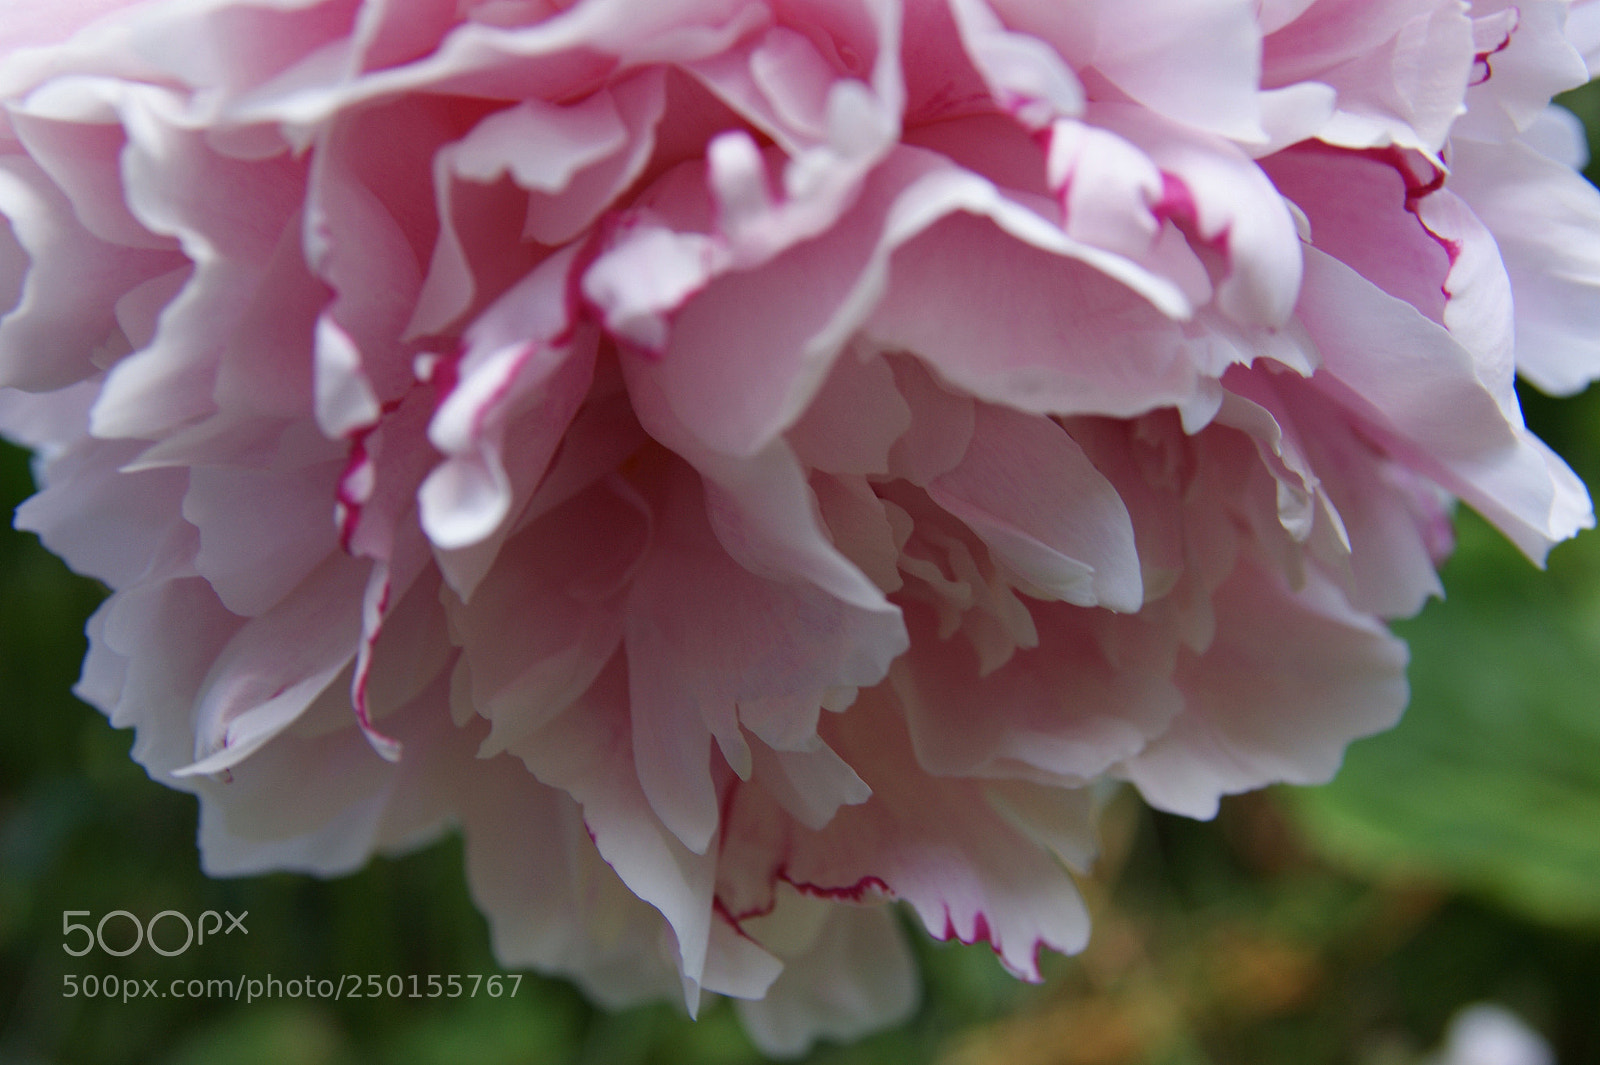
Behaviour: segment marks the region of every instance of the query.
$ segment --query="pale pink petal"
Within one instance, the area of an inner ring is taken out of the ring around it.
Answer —
[[[420,753],[398,764],[376,759],[358,729],[353,728],[341,694],[332,691],[309,708],[305,720],[230,772],[225,781],[194,780],[201,802],[201,848],[206,870],[214,875],[237,875],[260,871],[262,863],[331,875],[346,872],[370,858],[374,851],[412,849],[436,837],[455,815],[461,766],[469,761],[476,737],[472,730],[456,729],[438,712],[444,690],[442,675],[385,723]],[[295,783],[307,765],[315,767],[312,779]],[[262,800],[275,793],[278,801]]]
[[[983,403],[978,407],[976,425],[967,453],[958,466],[929,483],[929,496],[975,531],[998,559],[1040,592],[1079,606],[1103,605],[1115,611],[1136,611],[1144,601],[1131,521],[1111,485],[1097,472],[1071,437],[1056,424]]]
[[[955,468],[966,454],[975,430],[977,405],[972,399],[946,389],[920,361],[900,357],[892,361],[897,387],[912,410],[911,425],[896,441],[890,455],[893,473],[899,478],[920,486]]]
[[[579,494],[506,543],[492,582],[485,584],[470,601],[446,604],[461,649],[470,707],[494,724],[485,751],[501,751],[564,710],[590,686],[622,642],[624,613],[621,596],[650,539],[650,514],[624,485],[601,484]],[[528,611],[528,603],[542,604],[537,612]]]
[[[64,41],[80,29],[107,14],[131,5],[136,0],[76,0],[68,4],[57,0],[9,0],[4,26],[0,33],[0,54],[6,54],[23,47],[39,48]]]
[[[108,245],[83,228],[64,195],[35,164],[20,155],[0,158],[0,210],[9,220],[16,253],[26,258],[26,277],[18,276],[17,300],[0,319],[0,384],[33,390],[60,388],[95,373],[97,362],[123,354],[114,301],[138,284],[182,265],[183,259],[171,251]]]
[[[915,962],[892,915],[882,908],[810,903],[824,914],[822,924],[799,957],[786,957],[783,971],[761,1000],[737,1002],[739,1016],[760,1051],[777,1058],[803,1055],[818,1039],[849,1040],[909,1018],[920,997]],[[787,898],[770,917],[748,922],[764,943],[775,938],[770,923],[783,919],[790,904]],[[795,903],[808,901],[796,896]]]
[[[885,347],[916,352],[945,380],[973,396],[1031,412],[1132,414],[1190,399],[1200,387],[1183,330],[1139,294],[1080,260],[1059,256],[1014,239],[988,221],[964,214],[949,216],[905,243],[891,262],[889,288],[868,321],[868,334]],[[1076,338],[1071,348],[1063,351],[1058,339],[1064,336]]]
[[[1162,175],[1152,160],[1136,146],[1110,130],[1084,122],[1056,122],[1049,130],[1048,182],[1062,204],[1063,230],[1074,239],[1139,260],[1146,257],[1159,237],[1162,224],[1152,209],[1160,200],[1163,192]],[[1203,299],[1208,294],[1202,287],[1197,294]]]
[[[90,627],[92,643],[77,691],[98,704],[116,728],[137,728],[132,754],[156,778],[181,787],[190,786],[173,773],[194,760],[194,731],[190,711],[210,667],[243,622],[223,608],[205,582],[194,578],[149,582],[116,593],[99,608]]]
[[[1276,578],[1244,563],[1217,592],[1218,626],[1215,639],[1203,655],[1184,656],[1175,677],[1187,704],[1168,731],[1124,766],[1124,772],[1153,806],[1195,817],[1213,817],[1221,796],[1277,782],[1321,783],[1333,776],[1350,741],[1394,725],[1407,699],[1405,647],[1368,616],[1354,612],[1324,580],[1312,576],[1300,591],[1290,591]]]
[[[980,72],[994,101],[1024,125],[1037,129],[1048,125],[1057,118],[1080,115],[1085,101],[1083,86],[1061,55],[1036,36],[1008,31],[985,0],[949,0],[949,8],[960,31],[962,42],[975,68]]]
[[[337,546],[337,532],[331,500],[343,464],[336,461],[314,469],[270,470],[199,468],[191,471],[182,506],[183,517],[200,530],[200,550],[194,561],[197,569],[212,585],[227,608],[242,616],[260,615],[290,591]]]
[[[903,585],[898,572],[899,553],[904,543],[902,523],[897,521],[899,508],[879,497],[865,477],[813,475],[810,481],[822,521],[838,550],[884,593],[896,591]]]
[[[702,853],[715,832],[719,813],[708,761],[712,737],[731,768],[742,778],[751,773],[751,754],[738,719],[742,704],[796,699],[798,707],[820,707],[829,688],[869,686],[882,679],[893,656],[903,648],[898,616],[855,608],[802,583],[780,584],[753,576],[736,565],[722,550],[707,519],[701,497],[683,472],[666,480],[667,493],[653,501],[656,518],[652,547],[629,591],[626,639],[635,760],[639,780],[659,816],[690,849]]]
[[[163,313],[152,343],[119,362],[109,375],[93,419],[97,435],[154,438],[215,411],[213,387],[221,354],[250,305],[251,297],[284,229],[297,221],[295,200],[305,176],[302,162],[284,157],[247,164],[218,155],[198,135],[170,126],[159,112],[160,96],[132,95],[122,103],[131,138],[124,169],[130,207],[150,231],[176,237],[195,266],[193,275]],[[241,198],[260,204],[260,213],[246,220],[237,216],[236,207]]]
[[[1290,315],[1302,276],[1301,257],[1294,221],[1265,174],[1243,152],[1219,137],[1193,132],[1162,121],[1159,117],[1124,106],[1111,105],[1093,110],[1091,117],[1139,146],[1164,176],[1163,198],[1153,207],[1180,224],[1194,228],[1189,238],[1215,249],[1223,258],[1217,289],[1217,305],[1227,316],[1247,325],[1281,327]]]
[[[1392,145],[1436,153],[1441,146],[1467,92],[1473,64],[1473,27],[1464,7],[1430,0],[1316,0],[1297,18],[1264,39],[1263,85],[1277,87],[1310,81],[1332,86],[1338,95],[1334,113],[1322,128],[1304,131],[1329,143],[1356,148],[1374,148]]]
[[[495,532],[479,542],[457,550],[434,549],[435,558],[447,582],[464,603],[470,601],[495,564],[500,549],[507,540],[592,485],[609,477],[623,462],[640,450],[647,438],[629,408],[614,367],[601,362],[593,392],[574,417],[562,445],[515,520],[501,524]]]
[[[728,839],[770,846],[768,901],[780,880],[806,895],[852,901],[891,897],[908,901],[930,933],[940,938],[988,942],[1011,971],[1036,980],[1038,949],[1077,950],[1087,938],[1087,917],[1072,882],[1053,854],[1042,849],[989,803],[981,786],[967,780],[930,778],[918,767],[893,707],[880,695],[864,696],[851,711],[829,722],[829,742],[860,769],[874,796],[866,803],[841,808],[827,828],[817,833],[797,828],[772,833],[770,806],[748,789],[740,789],[730,815]],[[727,905],[737,915],[745,909],[730,898]],[[1086,806],[1074,815],[1086,826]],[[747,898],[761,898],[761,886],[755,888]]]
[[[339,329],[331,319],[319,318],[328,294],[324,286],[311,273],[302,254],[299,228],[290,224],[281,233],[253,297],[221,353],[213,395],[225,424],[252,415],[295,423],[297,430],[310,433],[311,428],[302,421],[307,410],[330,408],[323,429],[332,424],[334,437],[356,424],[368,424],[378,413],[358,376],[351,373],[350,394],[339,396],[344,408],[317,393],[331,385],[337,392],[342,382],[327,380],[323,375],[330,367],[321,346],[345,344],[343,373],[356,369],[348,338],[325,334]]]
[[[1325,536],[1309,545],[1318,559],[1344,587],[1352,605],[1382,617],[1408,616],[1419,610],[1428,597],[1444,594],[1435,567],[1449,548],[1449,527],[1444,493],[1387,457],[1360,434],[1337,407],[1328,403],[1307,383],[1254,370],[1231,373],[1226,381],[1232,394],[1249,396],[1272,412],[1275,424],[1290,427],[1299,456],[1302,481],[1337,525],[1338,541]]]
[[[872,792],[851,766],[816,736],[819,706],[808,715],[806,740],[786,735],[773,735],[774,729],[758,716],[762,707],[747,702],[741,706],[741,721],[760,740],[751,745],[753,774],[759,778],[762,788],[787,813],[801,824],[814,829],[824,828],[841,806],[854,805],[867,801]],[[786,716],[791,722],[802,715],[790,712]]]
[[[636,743],[631,734],[627,672],[618,657],[577,704],[512,748],[543,783],[564,790],[582,805],[584,822],[604,859],[633,893],[663,913],[675,936],[679,964],[691,1005],[698,1001],[698,987],[705,970],[711,932],[715,849],[696,854],[658,819],[634,768]]]
[[[1305,213],[1310,227],[1310,241],[1320,250],[1341,260],[1393,297],[1404,300],[1436,322],[1444,320],[1444,280],[1451,266],[1451,250],[1421,223],[1416,202],[1429,192],[1425,163],[1397,152],[1378,155],[1338,150],[1312,141],[1276,154],[1261,164],[1280,192]]]
[[[1442,329],[1405,304],[1364,283],[1353,271],[1327,256],[1307,250],[1308,281],[1297,313],[1320,347],[1327,373],[1322,387],[1359,417],[1399,459],[1461,496],[1493,522],[1530,557],[1542,560],[1550,545],[1593,523],[1586,493],[1573,473],[1518,423],[1506,421],[1506,408],[1516,410],[1508,375],[1500,375],[1498,366],[1482,367]]]
[[[181,508],[187,478],[179,471],[155,470],[125,475],[120,469],[137,455],[137,446],[87,447],[80,444],[56,455],[43,466],[45,489],[17,508],[16,528],[37,533],[46,546],[66,559],[75,570],[119,588],[145,578],[164,545],[184,535]]]
[[[1600,4],[1592,0],[1573,0],[1569,12],[1566,29],[1568,39],[1583,57],[1591,79],[1600,68]]]
[[[1075,69],[1090,66],[1141,105],[1188,125],[1246,141],[1261,137],[1255,96],[1260,72],[1260,31],[1255,22],[1255,5],[1241,0],[1163,0],[1159,3],[1132,6],[1113,0],[1100,0],[1070,5],[1029,3],[1025,0],[996,0],[995,9],[1007,25],[1049,42]]]
[[[1086,783],[1122,760],[1135,755],[1166,729],[1183,704],[1169,677],[1177,641],[1159,631],[1147,637],[1135,631],[1113,658],[1101,646],[1115,622],[1080,609],[1056,605],[1033,609],[1040,637],[1037,647],[1020,650],[999,669],[984,674],[975,656],[957,640],[938,640],[925,610],[910,614],[914,648],[894,667],[894,688],[904,706],[920,765],[940,776],[1045,776],[1060,781]]]
[[[1600,375],[1600,346],[1596,342],[1589,301],[1600,285],[1600,253],[1587,235],[1600,219],[1600,194],[1578,174],[1519,142],[1492,148],[1463,140],[1456,144],[1451,185],[1492,232],[1510,278],[1515,312],[1517,369],[1536,385],[1555,394],[1573,394]]]
[[[459,776],[468,875],[474,901],[489,920],[499,961],[508,968],[530,966],[543,971],[571,975],[595,1001],[613,1010],[680,994],[676,957],[662,946],[664,928],[662,914],[630,890],[600,856],[584,823],[582,809],[565,791],[539,783],[519,764],[503,757],[476,763]]]
[[[633,181],[648,158],[653,143],[652,128],[665,105],[661,78],[645,75],[568,108],[530,101],[495,113],[476,124],[464,138],[439,150],[432,161],[440,234],[406,334],[417,335],[439,332],[488,294],[504,290],[527,265],[526,238],[555,247],[579,237],[616,193]],[[505,232],[505,213],[520,210],[527,216],[520,232]],[[506,182],[533,195],[504,195]]]
[[[879,590],[828,541],[802,467],[787,444],[779,440],[747,460],[708,451],[674,416],[648,376],[630,374],[629,391],[639,421],[652,437],[682,456],[704,476],[708,512],[717,537],[732,559],[752,573],[785,581],[795,579],[806,580],[854,607],[887,615],[894,613]],[[631,371],[636,363],[629,359],[623,367]]]
[[[1557,0],[1474,0],[1471,6],[1474,34],[1474,67],[1466,98],[1467,110],[1452,126],[1452,136],[1499,140],[1509,139],[1538,119],[1553,95],[1586,83],[1589,76],[1582,56],[1566,37],[1569,4]]]
[[[890,264],[896,250],[916,244],[918,235],[961,226],[956,211],[988,214],[1016,241],[996,234],[993,241],[1016,246],[1014,269],[1059,258],[1051,275],[1076,269],[1085,283],[1115,291],[1116,284],[1089,264],[1131,284],[1172,315],[1185,313],[1188,303],[1173,284],[1128,259],[1080,244],[1034,212],[1003,197],[995,187],[975,175],[950,168],[926,153],[903,149],[875,171],[852,210],[827,236],[801,245],[758,269],[727,274],[690,300],[672,319],[671,340],[657,358],[629,360],[630,376],[655,380],[676,417],[713,449],[747,456],[792,424],[820,384],[845,339],[872,312],[870,333],[891,347],[903,344],[928,357],[929,349],[884,327],[901,291],[916,306],[903,312],[939,329],[936,319],[923,308],[945,306],[952,312],[972,300],[907,291],[899,277],[908,267]],[[781,290],[788,314],[756,323],[748,319],[754,308],[769,306]],[[935,255],[909,255],[913,289],[925,270],[941,270]],[[742,358],[745,338],[758,328],[763,338],[764,360]],[[982,246],[961,249],[965,257],[991,250]],[[992,313],[1004,305],[992,301],[978,313]],[[997,264],[979,276],[993,277],[1001,267]],[[872,310],[887,284],[889,297]],[[1139,301],[1131,291],[1122,302]]]
[[[707,286],[712,269],[698,268],[693,288],[705,287],[672,316],[670,335],[658,357],[630,360],[629,375],[651,378],[668,401],[676,417],[714,449],[738,455],[750,455],[790,426],[799,416],[824,379],[855,322],[836,322],[841,310],[850,314],[853,294],[878,252],[887,212],[906,187],[927,168],[922,160],[904,159],[902,165],[881,169],[866,185],[852,210],[824,236],[798,245],[759,268],[726,274]],[[747,347],[755,335],[761,338],[763,358],[748,358]],[[777,302],[786,312],[776,317],[767,312]]]
[[[413,105],[396,116],[379,107],[328,125],[319,132],[304,192],[304,251],[313,273],[333,291],[324,315],[335,324],[358,359],[359,372],[377,402],[389,402],[413,383],[411,361],[396,350],[414,309],[422,278],[420,262],[436,238],[437,225],[431,211],[415,205],[430,203],[428,159],[452,131],[452,116],[441,106]]]
[[[215,774],[240,763],[292,723],[352,663],[359,643],[362,565],[334,554],[271,610],[245,623],[220,652],[199,690],[194,708],[194,762],[178,771],[179,775]]]
[[[480,542],[500,528],[511,515],[514,502],[524,503],[546,468],[592,381],[595,335],[588,329],[574,335],[569,323],[565,298],[572,254],[553,255],[478,320],[465,336],[466,348],[454,370],[454,384],[442,398],[428,426],[428,439],[444,457],[422,484],[419,497],[423,528],[435,546],[449,551]],[[507,459],[506,439],[519,442]]]
[[[786,436],[801,463],[836,474],[886,474],[890,469],[892,451],[912,423],[912,411],[899,392],[894,371],[882,357],[866,358],[864,353],[847,352],[835,362],[832,370],[804,414]]]

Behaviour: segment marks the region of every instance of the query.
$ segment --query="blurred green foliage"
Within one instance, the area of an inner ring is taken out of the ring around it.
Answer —
[[[1209,825],[1153,814],[1125,795],[1108,809],[1101,869],[1085,889],[1096,915],[1095,939],[1081,959],[1048,958],[1046,983],[1029,987],[1006,976],[986,949],[940,946],[913,932],[925,975],[924,1003],[910,1024],[848,1047],[822,1045],[806,1060],[834,1065],[887,1061],[1022,1065],[1410,1065],[1463,1005],[1490,997],[1513,1007],[1550,1038],[1565,1065],[1600,1061],[1600,604],[1600,533],[1558,548],[1540,574],[1473,515],[1463,513],[1444,600],[1398,628],[1413,646],[1413,705],[1398,730],[1357,744],[1334,785],[1232,799]],[[0,1064],[317,1065],[448,1062],[622,1065],[687,1062],[726,1065],[759,1060],[726,1004],[712,1005],[695,1024],[667,1005],[610,1014],[594,1009],[569,985],[527,974],[514,997],[426,998],[427,974],[497,974],[484,923],[468,899],[454,838],[333,882],[283,875],[219,882],[199,873],[193,799],[151,783],[128,755],[131,738],[69,695],[84,650],[83,623],[103,590],[69,574],[30,537],[0,528]],[[223,936],[170,959],[142,949],[120,959],[63,952],[62,911],[122,909],[146,918],[163,910],[247,912],[248,935]],[[68,974],[142,981],[361,976],[402,977],[402,997],[259,1001],[63,996]],[[1600,389],[1571,401],[1524,396],[1530,423],[1594,485],[1600,485]],[[7,510],[31,491],[24,453],[0,446],[0,506]],[[1592,92],[1573,101],[1580,113],[1600,107]]]

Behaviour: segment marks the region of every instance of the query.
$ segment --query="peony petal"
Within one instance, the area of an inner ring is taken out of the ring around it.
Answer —
[[[1538,120],[1553,95],[1583,85],[1589,78],[1582,55],[1567,39],[1568,4],[1553,0],[1475,0],[1471,8],[1474,33],[1474,68],[1466,99],[1466,111],[1452,126],[1452,138],[1506,140]]]
[[[1333,87],[1338,97],[1332,118],[1313,133],[1324,142],[1352,148],[1380,148],[1393,145],[1432,155],[1438,151],[1461,108],[1473,67],[1473,26],[1464,7],[1425,0],[1320,0],[1264,40],[1263,83],[1274,87],[1313,81]]]
[[[883,358],[856,357],[849,353],[840,358],[799,422],[786,435],[799,460],[809,466],[838,474],[885,474],[889,471],[891,451],[912,422],[911,410],[897,389],[894,372]]]
[[[459,775],[467,870],[474,900],[489,919],[499,960],[507,967],[531,966],[545,972],[570,974],[597,1003],[616,1009],[680,993],[676,959],[660,947],[664,931],[662,915],[632,892],[600,856],[584,824],[582,808],[564,791],[538,783],[521,764],[505,757],[477,762]]]
[[[63,557],[79,572],[118,587],[134,584],[152,571],[154,561],[176,541],[187,542],[192,532],[180,519],[187,478],[180,472],[162,469],[125,475],[120,468],[137,454],[137,447],[127,444],[97,448],[80,445],[61,452],[44,466],[45,488],[16,509],[16,528],[37,533],[46,546]]]
[[[1463,139],[1456,147],[1451,185],[1492,232],[1510,279],[1515,311],[1517,369],[1543,390],[1562,395],[1576,392],[1600,375],[1600,349],[1595,345],[1588,300],[1600,284],[1600,257],[1584,234],[1600,220],[1600,195],[1589,183],[1556,162],[1518,142],[1491,149]]]
[[[817,514],[815,499],[805,480],[805,473],[788,445],[779,440],[748,460],[707,451],[674,417],[649,377],[629,374],[629,393],[641,424],[655,438],[689,461],[705,478],[709,514],[718,539],[734,560],[752,573],[785,581],[798,578],[810,582],[848,604],[869,611],[893,614],[881,592],[829,542]]]
[[[637,772],[656,812],[691,850],[702,852],[714,834],[719,814],[708,762],[708,739],[714,736],[726,760],[741,778],[751,772],[751,755],[737,717],[740,705],[794,699],[796,707],[819,707],[830,688],[868,686],[882,679],[892,658],[904,647],[898,616],[855,608],[805,584],[780,584],[748,574],[721,550],[690,477],[680,472],[669,481],[671,495],[656,502],[655,538],[629,592],[626,639]]]
[[[1052,856],[1040,850],[996,812],[973,782],[931,778],[917,767],[903,731],[880,696],[864,697],[850,711],[830,722],[829,741],[858,767],[874,795],[865,805],[842,807],[823,832],[793,832],[776,874],[805,894],[826,898],[861,899],[886,894],[908,901],[933,936],[970,942],[986,940],[1013,973],[1037,980],[1037,949],[1079,950],[1087,937],[1087,916],[1071,881]],[[736,823],[741,813],[737,802],[731,818]]]
[[[1085,101],[1084,88],[1072,70],[1047,43],[1029,34],[1008,31],[985,0],[949,0],[949,7],[971,61],[983,77],[995,102],[1024,125],[1036,129],[1046,126],[1056,118],[1080,115]]]
[[[618,657],[580,702],[512,749],[544,784],[564,790],[582,805],[584,821],[601,855],[633,893],[662,912],[675,934],[681,970],[692,1005],[705,969],[712,924],[712,883],[716,864],[714,849],[700,855],[685,846],[656,816],[633,768],[635,743],[630,736],[628,679]]]
[[[620,646],[623,634],[622,593],[649,543],[651,528],[648,507],[625,485],[600,484],[572,498],[506,543],[493,580],[468,602],[448,602],[451,626],[463,650],[461,664],[470,685],[470,706],[494,724],[483,753],[496,754],[565,710],[588,689]],[[541,603],[539,611],[529,617],[528,603]]]
[[[1036,588],[1058,599],[1081,606],[1103,605],[1115,611],[1135,611],[1142,604],[1143,594],[1131,523],[1121,501],[1067,433],[1048,420],[1031,418],[985,403],[978,407],[976,426],[967,454],[958,466],[929,483],[929,495],[979,535],[999,559]],[[1025,484],[1017,478],[1025,469],[1035,475]]]
[[[1176,677],[1188,704],[1167,733],[1126,764],[1123,771],[1153,806],[1195,817],[1214,817],[1220,796],[1279,782],[1322,783],[1336,772],[1346,746],[1355,739],[1392,726],[1406,703],[1405,646],[1371,619],[1350,609],[1325,580],[1313,577],[1296,593],[1252,565],[1242,563],[1217,594],[1218,628],[1214,642],[1203,655],[1185,657]]]
[[[1156,210],[1195,230],[1189,239],[1213,246],[1223,255],[1222,277],[1217,286],[1217,305],[1225,314],[1242,324],[1281,327],[1289,317],[1302,277],[1300,247],[1293,219],[1266,175],[1239,149],[1215,136],[1189,131],[1127,106],[1110,104],[1092,109],[1090,118],[1127,138],[1145,152],[1163,175],[1164,195]]]
[[[291,594],[271,610],[245,624],[220,652],[199,691],[194,711],[194,763],[174,772],[179,776],[220,773],[238,764],[292,723],[355,658],[360,630],[360,587],[365,578],[360,565],[340,555],[332,555]]]
[[[956,214],[909,236],[892,261],[889,287],[867,325],[869,336],[888,349],[914,351],[948,382],[971,395],[1033,413],[1100,413],[1128,415],[1189,400],[1199,388],[1183,330],[1136,292],[1082,260],[1054,255],[1029,242],[1015,240],[987,221]],[[1173,289],[1171,312],[1179,313],[1184,301]],[[1069,349],[1060,344],[1062,336],[1076,339]]]
[[[1581,481],[1517,422],[1506,422],[1506,409],[1516,410],[1508,376],[1490,376],[1498,367],[1481,367],[1444,331],[1407,306],[1367,285],[1352,271],[1325,255],[1307,250],[1308,277],[1298,314],[1321,348],[1327,375],[1322,386],[1361,418],[1406,462],[1478,508],[1532,559],[1541,560],[1551,544],[1591,525],[1593,518]]]
[[[994,7],[1005,24],[1048,42],[1077,69],[1090,66],[1139,103],[1174,120],[1235,139],[1250,140],[1262,137],[1255,95],[1261,68],[1260,31],[1255,21],[1255,5],[1237,0],[1171,0],[1131,7],[1116,0],[1102,0],[1072,5],[1037,4],[1022,0],[997,0]]]
[[[1180,694],[1169,680],[1176,634],[1135,635],[1114,659],[1102,652],[1097,616],[1077,608],[1052,606],[1036,610],[1040,637],[1038,648],[1021,650],[999,669],[982,674],[972,654],[935,636],[925,610],[911,614],[913,650],[898,662],[892,674],[895,692],[904,705],[919,763],[931,773],[948,777],[1027,775],[1082,785],[1140,750],[1168,727],[1183,706]],[[976,705],[988,708],[981,715],[971,712]]]
[[[342,462],[323,463],[313,470],[267,471],[218,468],[192,469],[182,505],[183,517],[200,530],[200,549],[194,563],[230,611],[245,617],[260,615],[293,589],[338,545],[332,503]]]
[[[68,201],[36,165],[21,156],[0,156],[0,213],[8,218],[17,251],[26,256],[29,265],[17,293],[17,300],[0,319],[0,384],[32,390],[58,389],[94,374],[97,360],[121,354],[114,301],[140,283],[184,265],[181,257],[170,251],[119,247],[98,240],[78,222]]]
[[[919,993],[915,961],[893,917],[883,909],[811,903],[822,907],[828,915],[822,927],[800,957],[785,960],[784,969],[761,1000],[737,1002],[736,1008],[754,1043],[765,1054],[775,1057],[796,1057],[806,1052],[818,1039],[849,1040],[907,1019],[918,1005]],[[751,924],[764,942],[772,937],[766,924],[786,913],[787,901],[769,918]]]

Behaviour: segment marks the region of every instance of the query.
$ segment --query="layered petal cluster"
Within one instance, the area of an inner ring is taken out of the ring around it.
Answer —
[[[916,977],[888,900],[902,900],[933,936],[987,942],[1014,973],[1035,977],[1039,950],[1079,950],[1089,929],[1071,874],[1092,861],[1095,795],[1120,779],[1161,809],[1208,817],[1227,792],[1329,778],[1351,739],[1391,726],[1405,703],[1405,649],[1384,626],[1436,593],[1454,499],[1478,509],[1533,559],[1593,521],[1583,485],[1523,426],[1512,378],[1568,393],[1600,375],[1600,196],[1575,172],[1580,140],[1550,95],[1588,80],[1600,16],[1555,0],[404,0],[9,0],[0,28],[0,429],[38,450],[42,487],[17,522],[113,593],[92,620],[80,695],[138,734],[133,753],[157,779],[200,796],[203,860],[218,875],[293,868],[331,875],[459,824],[473,889],[505,963],[570,975],[603,1003],[729,994],[761,1047],[780,1054],[891,1022],[913,1007]]]

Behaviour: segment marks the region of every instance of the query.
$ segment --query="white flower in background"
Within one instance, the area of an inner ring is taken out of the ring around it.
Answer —
[[[1482,1003],[1464,1009],[1453,1019],[1447,1032],[1445,1044],[1439,1055],[1429,1059],[1429,1065],[1555,1065],[1555,1058],[1549,1046],[1540,1035],[1508,1009],[1492,1003]]]

